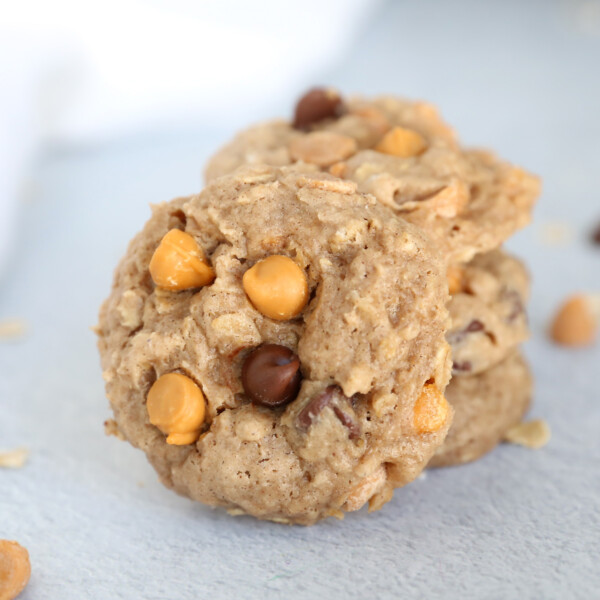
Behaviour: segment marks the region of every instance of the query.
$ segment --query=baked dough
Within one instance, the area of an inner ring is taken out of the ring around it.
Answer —
[[[430,463],[430,467],[450,466],[474,461],[490,451],[501,441],[507,431],[520,422],[530,405],[533,383],[531,374],[526,362],[521,354],[517,352],[489,370],[478,375],[453,378],[446,390],[446,397],[455,409],[454,422],[444,443],[437,451]]]
[[[444,391],[450,372],[449,347],[444,337],[448,326],[446,269],[435,247],[419,229],[401,219],[371,196],[357,193],[356,184],[321,173],[301,173],[291,169],[245,167],[231,176],[217,179],[200,194],[154,206],[152,217],[132,242],[117,269],[111,294],[101,308],[98,332],[106,388],[119,430],[133,445],[142,449],[167,487],[206,504],[275,521],[306,524],[369,504],[375,510],[392,497],[392,490],[416,478],[444,439],[453,417],[449,408],[435,431],[419,432],[415,425],[415,406],[426,385]],[[145,396],[158,377],[173,372],[184,374],[200,387],[206,400],[206,423],[197,442],[181,446],[167,444],[165,435],[149,422]],[[242,276],[254,263],[271,255],[288,255],[306,273],[310,300],[298,317],[284,321],[267,318],[251,304],[242,287]],[[267,408],[250,403],[241,382],[242,363],[252,350],[264,343],[283,345],[299,356],[303,378],[297,398],[282,408]],[[216,272],[215,281],[197,290],[167,291],[154,286],[147,267],[164,234],[175,227],[191,234]]]
[[[345,111],[340,117],[325,119],[304,130],[295,129],[290,121],[277,120],[257,125],[240,133],[211,158],[204,173],[208,182],[233,171],[242,164],[301,165],[307,161],[357,184],[359,191],[373,194],[378,200],[427,232],[440,247],[449,264],[466,263],[477,254],[495,249],[516,231],[529,223],[533,206],[541,188],[538,178],[486,151],[466,149],[460,147],[451,129],[439,116],[434,107],[426,103],[385,96],[371,99],[351,98],[345,102]],[[374,149],[385,133],[394,127],[401,127],[418,133],[425,140],[426,149],[418,155],[406,157],[392,155]],[[316,132],[326,132],[332,135],[318,137],[311,145],[306,143]],[[335,157],[337,152],[339,161],[332,166],[326,157]],[[352,152],[348,145],[348,138],[355,143]]]

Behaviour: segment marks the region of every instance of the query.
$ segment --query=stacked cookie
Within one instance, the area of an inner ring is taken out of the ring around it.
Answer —
[[[532,387],[530,372],[517,347],[529,337],[525,307],[529,291],[529,278],[523,263],[499,249],[509,236],[529,222],[533,205],[539,193],[539,179],[487,152],[461,148],[452,129],[442,121],[432,105],[389,97],[343,100],[335,90],[313,89],[299,100],[292,121],[278,120],[257,125],[241,133],[213,157],[206,168],[206,180],[212,180],[245,164],[293,165],[299,169],[316,168],[357,184],[358,191],[373,194],[377,200],[426,232],[440,249],[447,266],[450,301],[451,326],[447,336],[453,355],[453,379],[445,393],[455,409],[454,425],[444,445],[438,450],[430,465],[441,466],[472,461],[492,449],[502,438],[506,431],[521,420],[530,402]]]
[[[98,336],[107,393],[116,418],[112,429],[145,452],[166,486],[203,503],[280,522],[310,524],[366,505],[376,510],[391,498],[394,489],[413,481],[428,464],[452,464],[474,459],[495,445],[506,429],[520,419],[530,399],[530,375],[515,347],[528,335],[524,312],[529,283],[522,265],[498,248],[509,235],[527,223],[538,189],[537,179],[485,152],[461,149],[452,132],[429,105],[388,98],[345,101],[329,90],[313,90],[299,101],[293,121],[276,121],[248,129],[222,150],[207,165],[207,186],[200,194],[157,205],[143,231],[135,237],[117,269],[111,294],[101,309]]]

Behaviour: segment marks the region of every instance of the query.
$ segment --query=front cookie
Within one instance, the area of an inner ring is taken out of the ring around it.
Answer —
[[[509,429],[521,421],[529,406],[531,400],[533,383],[531,374],[526,362],[518,352],[491,369],[478,375],[453,378],[446,390],[446,397],[455,410],[453,425],[443,445],[439,448],[429,464],[430,467],[450,466],[474,461],[493,449],[498,444]]]
[[[358,184],[359,191],[373,194],[379,201],[401,214],[405,219],[422,227],[440,247],[450,264],[465,263],[477,254],[492,250],[529,222],[532,208],[539,191],[539,180],[530,174],[499,159],[489,152],[461,149],[450,127],[445,124],[431,105],[390,97],[344,100],[330,90],[312,90],[299,101],[293,121],[279,120],[257,125],[239,134],[210,160],[206,169],[206,179],[210,181],[245,164],[299,165],[302,169],[308,164]]]
[[[393,489],[414,479],[444,439],[453,413],[442,394],[450,374],[449,348],[445,340],[447,288],[442,261],[419,230],[401,220],[370,197],[355,193],[356,184],[331,177],[263,167],[244,170],[209,185],[201,194],[157,206],[143,231],[135,237],[117,270],[112,293],[100,311],[99,342],[107,390],[119,429],[131,443],[144,450],[165,484],[198,501],[271,520],[306,524],[369,504],[374,510],[390,499]]]

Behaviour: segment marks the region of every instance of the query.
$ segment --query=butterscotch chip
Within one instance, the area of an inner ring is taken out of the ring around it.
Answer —
[[[540,419],[520,423],[507,431],[504,437],[504,441],[533,449],[538,449],[544,446],[549,442],[551,435],[550,429],[546,421]]]
[[[421,434],[430,433],[438,430],[443,427],[448,420],[450,411],[449,405],[442,393],[434,384],[428,384],[424,388],[415,405],[413,423],[417,432]]]
[[[278,320],[287,320],[297,316],[304,308],[308,300],[308,288],[306,274],[290,257],[279,255],[271,255],[258,262],[245,272],[242,280],[243,288],[253,305],[265,316]]]
[[[416,131],[400,127],[395,127],[386,134],[375,147],[375,150],[382,153],[404,158],[416,156],[424,152],[427,147],[427,143],[423,137]]]
[[[568,346],[584,346],[591,345],[596,339],[598,324],[590,299],[584,295],[579,294],[571,297],[560,307],[552,322],[550,330],[551,338],[557,343]]]
[[[200,287],[210,284],[215,278],[214,272],[208,263],[203,251],[191,235],[177,229],[171,229],[162,239],[149,262],[149,271],[155,284],[162,289],[173,291],[178,291]],[[120,308],[122,318],[127,318],[127,310],[123,316],[123,308]]]
[[[343,177],[345,172],[345,168],[346,166],[344,162],[339,162],[334,164],[329,168],[329,172],[336,177]]]
[[[150,422],[166,435],[166,443],[174,445],[185,445],[193,443],[199,438],[200,430],[205,418],[205,401],[203,393],[193,380],[179,373],[166,373],[157,379],[150,389],[147,395],[146,406]]]
[[[453,295],[463,291],[464,281],[464,269],[459,266],[453,265],[449,265],[447,272],[447,276],[449,292],[450,295]]]
[[[25,588],[30,578],[31,572],[31,566],[27,549],[14,541],[4,540],[0,540],[0,600],[14,600]]]
[[[314,164],[320,167],[328,167],[349,157],[357,151],[357,145],[355,140],[350,137],[332,132],[320,131],[315,131],[303,136],[293,139],[289,146],[290,157],[294,160]]]

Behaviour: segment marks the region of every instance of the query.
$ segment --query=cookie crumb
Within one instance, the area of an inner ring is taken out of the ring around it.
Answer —
[[[24,446],[13,450],[0,452],[0,468],[5,468],[18,469],[23,467],[27,461],[29,456],[29,451]]]
[[[573,235],[571,227],[565,223],[559,222],[548,222],[546,223],[542,223],[539,232],[541,242],[546,245],[551,246],[565,245],[571,241],[573,237]]]
[[[24,336],[27,329],[25,320],[15,318],[13,319],[8,319],[0,321],[0,339],[12,340],[20,338]]]
[[[109,436],[113,436],[117,438],[122,441],[125,441],[125,437],[118,427],[117,422],[113,419],[109,419],[104,422],[104,427],[105,435]]]
[[[567,346],[577,347],[591,345],[595,340],[598,327],[598,317],[595,312],[597,300],[594,295],[577,294],[568,298],[562,305],[553,319],[550,329],[550,336],[556,343]]]
[[[546,421],[542,419],[537,419],[530,421],[520,423],[507,431],[504,437],[504,441],[514,444],[520,445],[532,449],[539,449],[546,445],[549,441],[551,436],[551,431]]]

